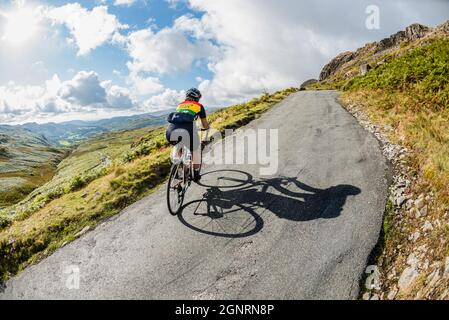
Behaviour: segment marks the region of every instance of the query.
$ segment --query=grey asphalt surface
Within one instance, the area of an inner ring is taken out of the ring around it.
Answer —
[[[165,185],[148,197],[136,203],[38,264],[30,267],[8,282],[0,295],[0,299],[352,299],[358,298],[360,281],[370,253],[377,242],[387,197],[389,169],[376,139],[362,128],[337,102],[337,93],[332,91],[309,91],[293,94],[245,128],[279,130],[279,171],[271,177],[261,176],[259,165],[222,165],[206,166],[201,185],[192,185],[188,192],[185,209],[180,217],[173,217],[166,211]],[[79,289],[68,289],[76,274],[79,268]],[[232,138],[227,138],[224,143],[226,151],[233,150]],[[215,144],[213,148],[215,152],[220,144]]]

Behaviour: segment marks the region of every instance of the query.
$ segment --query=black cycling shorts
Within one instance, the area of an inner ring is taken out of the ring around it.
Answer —
[[[185,123],[171,124],[167,127],[166,134],[166,138],[169,143],[173,145],[176,145],[180,143],[184,146],[187,146],[191,152],[196,151],[200,146],[200,140],[197,128],[194,122],[190,123]]]

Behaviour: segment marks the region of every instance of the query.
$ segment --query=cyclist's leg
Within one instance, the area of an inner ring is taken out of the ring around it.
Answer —
[[[199,170],[201,166],[202,157],[201,156],[201,143],[197,127],[195,123],[193,123],[192,128],[191,137],[192,135],[190,149],[192,153],[192,155],[193,165],[195,170]]]

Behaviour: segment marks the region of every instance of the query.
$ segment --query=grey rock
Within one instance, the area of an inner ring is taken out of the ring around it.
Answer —
[[[418,24],[412,24],[403,31],[399,31],[391,36],[380,41],[377,45],[375,49],[375,53],[381,52],[391,48],[399,45],[403,42],[415,40],[423,37],[429,33],[432,29],[426,26]]]
[[[370,69],[371,71],[371,66],[369,64],[365,63],[360,66],[360,75],[363,76],[367,74]]]
[[[419,262],[419,259],[415,256],[416,255],[412,253],[412,255],[411,253],[407,259],[407,264],[412,267],[416,268]]]
[[[419,211],[420,216],[427,216],[428,212],[428,206],[425,206],[420,210]]]
[[[85,226],[87,227],[84,227],[81,231],[76,234],[75,235],[76,238],[80,237],[86,233],[90,230],[90,226]]]
[[[449,278],[449,256],[447,257],[446,258],[444,267],[444,271],[443,276],[445,278]]]
[[[424,206],[424,196],[420,196],[415,202],[415,207],[419,210],[423,208]]]
[[[355,57],[355,53],[351,52],[345,52],[340,54],[332,60],[325,66],[321,72],[319,77],[320,81],[324,80],[328,78],[334,74],[338,69],[346,63],[350,61]]]
[[[437,282],[437,281],[441,279],[440,273],[441,272],[437,269],[428,276],[426,280],[427,286],[429,288],[433,288]]]
[[[396,205],[399,207],[401,207],[405,202],[407,200],[405,196],[401,196],[397,198],[396,201]]]
[[[320,81],[317,80],[315,79],[310,79],[306,81],[301,84],[300,89],[302,91],[307,89],[307,86],[314,84]]]
[[[377,294],[373,294],[373,296],[369,299],[372,300],[380,300],[379,295]]]
[[[415,242],[419,239],[421,234],[419,233],[421,232],[417,231],[416,232],[412,234],[409,238],[409,240]]]
[[[393,300],[396,296],[399,290],[398,289],[395,285],[390,291],[387,296],[388,301],[389,300]]]
[[[413,216],[418,219],[421,217],[419,210],[414,207],[410,210],[410,215]]]
[[[413,267],[407,267],[403,272],[400,277],[398,283],[399,290],[402,292],[408,292],[412,287],[415,283],[419,275],[418,271]]]
[[[431,230],[433,230],[433,225],[428,221],[426,221],[423,227],[423,232],[433,231]]]
[[[407,199],[406,205],[406,209],[408,210],[412,209],[413,203],[414,203],[413,200],[409,199],[408,201]]]

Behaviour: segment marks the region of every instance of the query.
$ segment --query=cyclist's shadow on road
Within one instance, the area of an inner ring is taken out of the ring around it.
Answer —
[[[246,172],[234,170],[220,170],[204,173],[200,186],[206,190],[202,197],[189,202],[184,205],[183,212],[179,216],[180,221],[193,230],[211,235],[232,238],[238,238],[250,236],[260,231],[265,225],[260,213],[267,214],[274,214],[279,218],[298,222],[319,219],[333,219],[340,215],[349,196],[355,196],[361,193],[360,189],[351,185],[338,185],[323,189],[315,188],[299,181],[295,178],[281,177],[277,178],[256,180]]]

